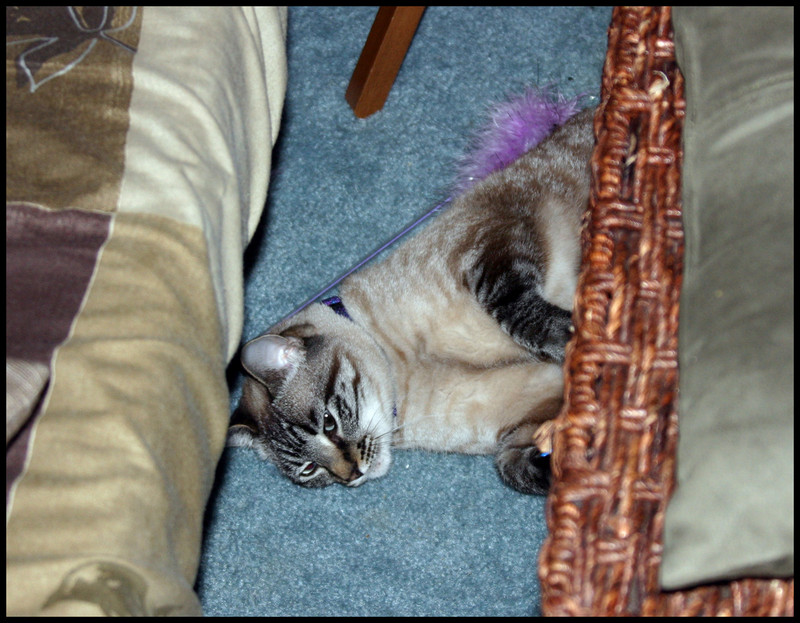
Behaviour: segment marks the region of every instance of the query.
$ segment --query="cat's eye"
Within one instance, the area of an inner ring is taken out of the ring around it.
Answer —
[[[317,464],[313,462],[309,462],[303,469],[300,473],[300,477],[309,477],[314,474],[317,469]]]
[[[323,425],[323,432],[328,433],[333,432],[336,428],[336,422],[330,412],[326,411],[324,416]]]

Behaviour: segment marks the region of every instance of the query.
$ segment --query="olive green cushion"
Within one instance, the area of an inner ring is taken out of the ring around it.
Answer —
[[[677,56],[686,81],[687,118],[684,134],[685,155],[683,176],[685,259],[680,322],[680,435],[677,465],[677,488],[667,510],[661,581],[665,589],[744,577],[793,575],[793,111],[793,8],[678,8],[673,13]]]

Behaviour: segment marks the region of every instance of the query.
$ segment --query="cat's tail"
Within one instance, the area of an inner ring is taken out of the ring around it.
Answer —
[[[473,146],[461,161],[454,189],[454,194],[462,193],[478,181],[506,166],[531,149],[552,132],[555,127],[561,125],[580,110],[578,102],[581,96],[569,99],[543,88],[530,88],[524,93],[492,107],[486,123],[476,136]]]

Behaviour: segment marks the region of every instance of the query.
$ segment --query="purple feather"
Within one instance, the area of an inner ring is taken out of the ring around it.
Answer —
[[[456,194],[462,193],[475,183],[509,164],[534,147],[553,131],[555,127],[562,124],[579,111],[578,102],[580,96],[569,100],[559,95],[553,95],[548,90],[533,88],[507,102],[494,106],[490,112],[488,121],[478,134],[473,147],[462,161],[454,190]]]

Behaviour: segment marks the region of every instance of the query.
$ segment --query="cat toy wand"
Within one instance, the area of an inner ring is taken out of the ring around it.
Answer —
[[[447,198],[392,238],[387,242],[382,245],[357,264],[342,275],[338,277],[328,284],[316,294],[305,301],[282,320],[290,318],[298,313],[317,300],[337,285],[351,274],[366,264],[433,215],[452,200],[452,196]]]

